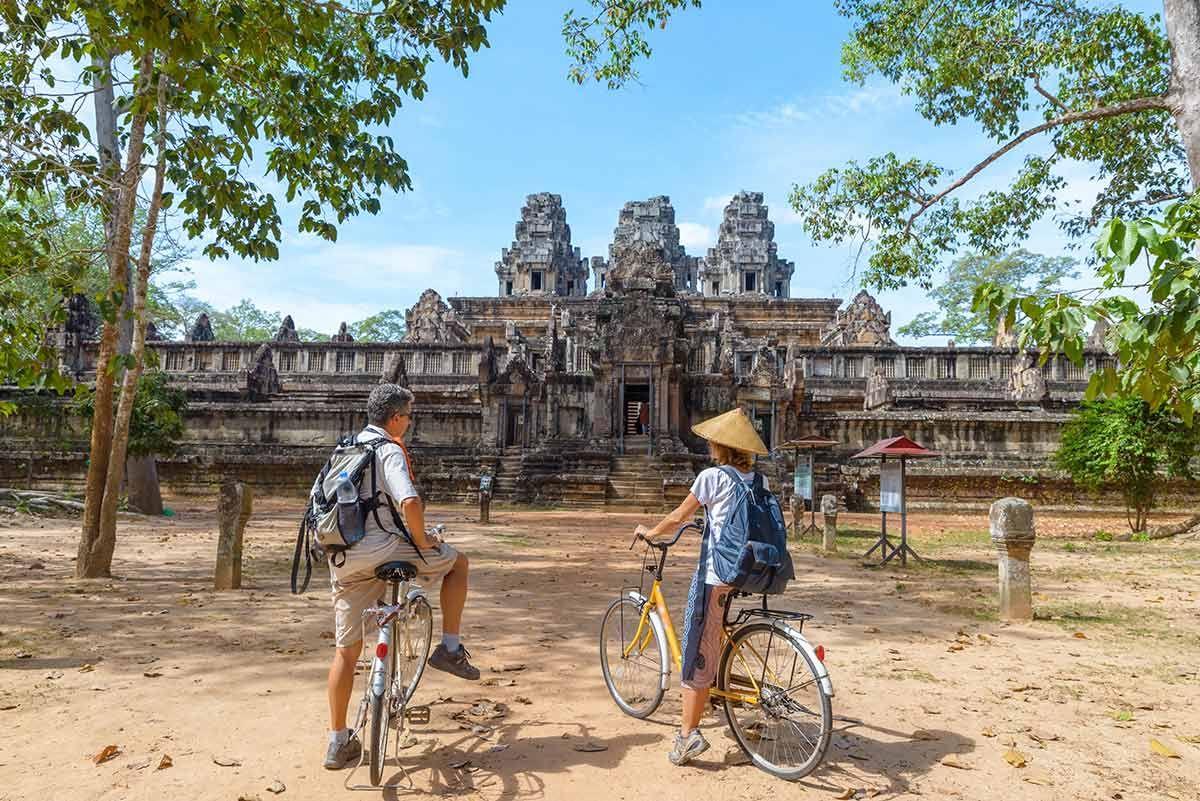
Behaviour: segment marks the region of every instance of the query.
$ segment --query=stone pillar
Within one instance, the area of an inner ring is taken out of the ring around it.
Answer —
[[[828,553],[836,552],[837,515],[838,509],[836,496],[832,494],[823,494],[821,501],[821,509],[824,524],[823,535],[823,550]]]
[[[993,503],[989,512],[990,536],[999,553],[999,614],[1001,619],[1024,621],[1032,620],[1030,553],[1035,541],[1035,531],[1032,507],[1027,501],[1007,496]]]
[[[797,538],[800,537],[803,525],[803,520],[805,509],[804,501],[800,496],[793,494],[790,503],[790,508],[792,516],[792,535]]]
[[[220,529],[214,578],[214,587],[218,590],[239,589],[241,585],[241,566],[244,529],[252,510],[252,491],[239,481],[228,480],[221,484],[218,507]]]

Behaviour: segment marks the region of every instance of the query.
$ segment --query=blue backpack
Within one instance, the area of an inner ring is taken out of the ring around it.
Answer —
[[[743,592],[754,594],[778,594],[784,591],[788,582],[795,577],[792,561],[787,549],[787,530],[778,500],[764,485],[761,475],[756,473],[752,482],[748,483],[731,467],[723,466],[719,470],[734,482],[735,496],[713,555],[713,566],[718,577],[724,582]],[[707,522],[704,543],[708,542]]]

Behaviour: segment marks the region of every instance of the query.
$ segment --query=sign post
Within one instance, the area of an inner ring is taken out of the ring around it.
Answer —
[[[480,478],[479,492],[480,514],[480,523],[487,524],[490,519],[490,500],[492,495],[493,477],[487,473],[483,473]]]
[[[793,528],[798,536],[802,536],[810,531],[816,532],[820,531],[815,521],[816,508],[815,497],[814,452],[817,448],[827,448],[840,444],[836,441],[815,436],[809,436],[782,444],[779,449],[792,449],[794,454],[793,497],[801,500],[801,504],[794,513]],[[807,502],[810,512],[810,520],[803,529],[798,528],[803,511],[803,502]]]
[[[864,558],[870,557],[876,550],[880,551],[881,565],[885,565],[898,555],[902,566],[906,566],[908,555],[920,560],[919,555],[907,544],[906,479],[906,459],[930,457],[939,455],[902,435],[880,441],[851,458],[880,457],[880,490],[881,534],[875,544],[864,554]],[[887,536],[887,516],[889,512],[900,515],[900,541],[895,545]]]

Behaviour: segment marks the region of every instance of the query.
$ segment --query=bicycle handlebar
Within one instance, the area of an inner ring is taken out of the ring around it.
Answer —
[[[693,528],[699,531],[701,526],[694,522],[689,522],[680,527],[673,538],[669,541],[663,542],[653,540],[640,533],[636,534],[630,546],[631,551],[638,541],[645,541],[648,546],[660,549],[664,551],[676,544],[687,529]]]

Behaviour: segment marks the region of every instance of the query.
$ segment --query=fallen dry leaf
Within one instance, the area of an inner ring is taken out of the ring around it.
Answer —
[[[1011,765],[1016,768],[1023,768],[1026,764],[1026,757],[1019,751],[1018,750],[1011,748],[1004,753],[1003,758]]]
[[[286,789],[286,787],[282,781],[278,780],[274,780],[271,785],[267,787],[268,792],[277,795],[282,794]]]
[[[915,730],[909,739],[923,741],[935,741],[939,739],[939,737],[933,733],[927,730]]]
[[[724,764],[731,766],[737,766],[749,764],[751,761],[750,757],[739,747],[733,745],[725,754],[723,760]]]
[[[232,757],[222,756],[213,756],[212,761],[219,766],[228,767],[234,767],[241,766],[242,762],[238,759]]]
[[[117,745],[107,745],[92,758],[93,763],[98,765],[108,761],[118,756],[121,752]]]
[[[173,761],[170,755],[164,754],[161,758],[156,770],[161,770],[169,768],[173,766]]]
[[[1151,739],[1149,745],[1151,752],[1163,757],[1179,759],[1180,757],[1178,753],[1157,739]]]
[[[1022,780],[1028,783],[1044,786],[1053,786],[1053,781],[1047,772],[1032,770],[1022,775]]]
[[[992,727],[989,726],[984,728],[981,732],[982,736],[991,738],[996,736],[996,733]]]
[[[961,761],[954,755],[947,755],[941,759],[941,764],[948,767],[963,770],[971,770],[973,767]]]
[[[456,760],[449,763],[449,768],[457,770],[466,769],[471,766],[471,761],[466,759],[459,759],[461,760]]]
[[[1076,631],[1073,635],[1074,638],[1081,639],[1088,639],[1087,635],[1081,631]]]
[[[575,744],[572,749],[578,752],[599,752],[608,750],[608,745],[601,742],[589,739]]]
[[[846,801],[855,797],[857,790],[850,788],[845,788],[835,798],[841,801]]]
[[[89,663],[83,665],[79,668],[79,672],[84,673],[88,672],[92,672],[95,668],[94,664]]]
[[[1200,744],[1200,735],[1180,735],[1179,739],[1192,744]]]
[[[144,677],[150,678],[154,678],[161,677],[163,674],[157,671],[145,671],[143,674]]]

